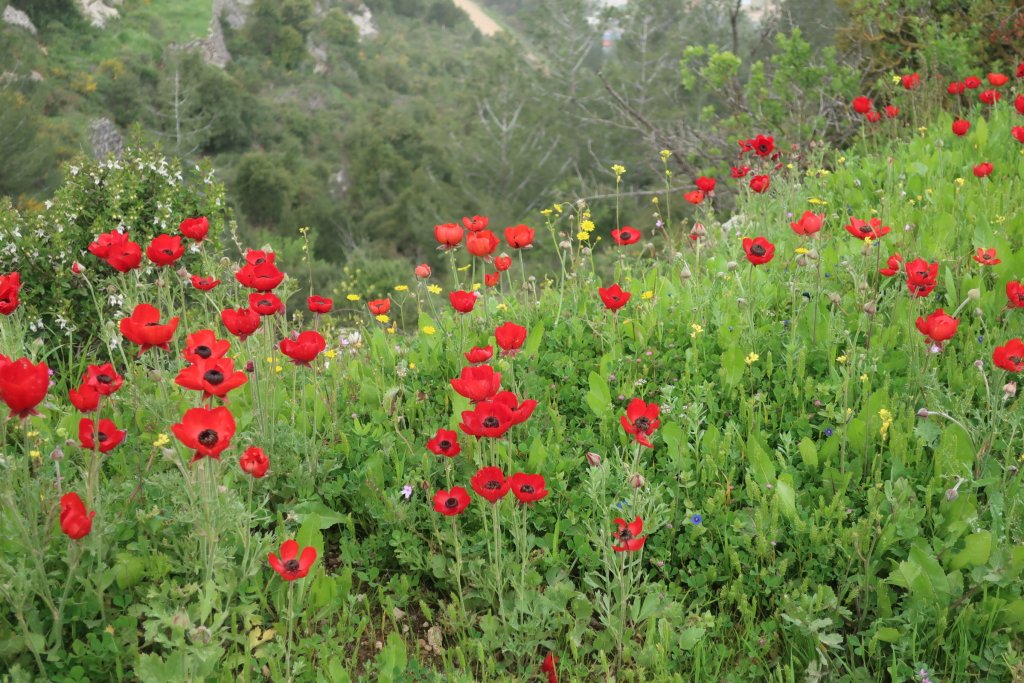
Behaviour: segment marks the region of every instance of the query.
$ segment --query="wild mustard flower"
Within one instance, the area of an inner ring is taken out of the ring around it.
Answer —
[[[848,359],[846,355],[844,354],[836,357],[836,361],[841,364],[842,364],[846,363]]]
[[[880,435],[883,440],[887,439],[887,434],[893,423],[893,415],[888,409],[884,408],[879,410],[879,416],[882,421],[880,428]]]
[[[167,445],[171,441],[168,435],[164,433],[160,433],[156,439],[153,443],[153,447],[160,448]]]
[[[745,359],[745,363],[749,366],[760,359],[760,355],[754,352],[749,353]]]
[[[626,169],[623,165],[616,164],[611,166],[611,170],[615,173],[617,180],[626,173]]]

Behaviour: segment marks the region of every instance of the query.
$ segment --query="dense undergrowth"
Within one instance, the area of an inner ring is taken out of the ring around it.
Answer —
[[[741,161],[772,180],[764,194],[746,190],[749,180],[717,179],[743,187],[735,216],[716,216],[713,195],[704,196],[695,222],[679,220],[680,195],[655,195],[639,241],[620,247],[584,204],[558,203],[537,216],[531,249],[502,248],[514,257],[492,287],[483,284],[495,266],[463,250],[440,251],[430,265],[443,275],[396,280],[388,309],[359,292],[337,291],[332,314],[270,314],[247,340],[228,335],[219,312],[248,304],[237,262],[214,245],[233,241],[216,185],[196,181],[180,192],[174,166],[140,158],[137,169],[85,163],[56,201],[62,212],[78,200],[90,215],[62,215],[70,235],[58,251],[11,209],[4,214],[10,248],[0,253],[0,272],[22,269],[24,306],[0,320],[0,352],[48,362],[55,375],[39,417],[5,421],[0,548],[0,660],[10,680],[497,680],[540,681],[542,661],[553,652],[560,680],[1005,681],[1024,677],[1019,642],[1024,623],[1020,413],[1013,373],[993,363],[993,350],[1021,336],[1021,300],[1008,297],[1024,270],[1024,148],[1010,132],[1024,120],[1012,107],[1011,85],[999,106],[962,108],[971,130],[957,137],[949,115],[916,113],[922,127],[905,123],[920,91],[903,94],[898,116],[866,125],[862,140],[846,153],[787,149],[780,131],[773,151]],[[231,341],[229,356],[249,380],[228,395],[235,433],[219,459],[194,457],[171,427],[203,401],[177,383],[187,336],[203,328]],[[142,244],[197,211],[211,214],[211,236],[171,265],[115,273],[85,247],[118,222],[116,197],[147,197],[147,186],[165,200],[136,209],[135,219],[169,211],[167,227],[119,219]],[[508,320],[527,328],[519,352],[490,359],[504,389],[537,406],[501,438],[473,439],[460,427],[473,407],[449,382],[464,372],[470,347],[495,345],[494,329]],[[101,416],[127,432],[124,442],[103,456],[80,447],[80,415],[67,400],[88,366],[109,361],[124,378],[124,387],[100,403]],[[472,490],[471,480],[482,466],[543,476],[548,495],[524,505],[509,493],[494,506]],[[116,324],[142,302],[181,319],[168,349],[137,350]],[[271,570],[266,557],[291,538],[318,551],[308,576],[288,583]],[[292,333],[314,328],[328,341],[309,367],[289,363],[279,344]],[[74,490],[96,514],[86,536],[70,539],[80,516],[61,512],[61,496]],[[653,442],[646,449],[622,425],[635,398],[657,410],[659,425],[627,415]],[[619,553],[616,518],[643,520],[643,548]],[[48,309],[72,298],[84,322],[69,339]],[[452,517],[435,512],[435,493],[470,490],[470,506]],[[253,445],[270,456],[267,476],[252,479],[238,458]],[[462,451],[449,459],[426,448],[439,429],[453,429]],[[774,257],[758,266],[745,256],[744,239],[761,236],[774,244]],[[825,215],[820,230],[802,235],[792,228],[807,209]],[[632,297],[615,313],[598,291],[616,283]],[[470,313],[453,313],[449,293],[478,290]],[[222,280],[209,293],[189,286],[188,273]],[[300,253],[276,258],[285,272],[306,268]],[[857,225],[875,218],[877,239],[865,240]],[[102,202],[89,206],[91,175],[118,180],[93,183]],[[959,322],[927,326],[939,307]],[[296,283],[288,277],[276,289],[282,300],[289,300]],[[33,254],[61,267],[47,279]],[[980,263],[978,249],[995,248],[997,264]]]

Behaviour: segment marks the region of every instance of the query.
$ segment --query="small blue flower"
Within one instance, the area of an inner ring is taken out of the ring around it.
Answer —
[[[621,510],[627,504],[627,500],[622,500],[617,503],[616,507]]]
[[[830,278],[831,276],[831,274],[827,272],[824,274],[825,278]]]
[[[831,437],[834,431],[830,428],[826,428],[823,434],[827,437]]]
[[[695,525],[701,525],[703,520],[702,516],[699,514],[694,514],[691,518],[692,523]]]
[[[984,336],[980,335],[977,338],[979,343],[983,343]]]

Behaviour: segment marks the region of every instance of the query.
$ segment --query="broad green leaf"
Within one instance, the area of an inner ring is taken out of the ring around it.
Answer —
[[[795,503],[795,492],[791,475],[785,474],[778,478],[775,484],[775,502],[780,511],[785,517],[791,521],[796,521],[797,517],[797,513]]]
[[[691,627],[684,630],[681,634],[679,640],[679,648],[686,651],[692,650],[704,637],[706,633],[706,629],[702,627]]]
[[[958,570],[970,566],[976,567],[982,566],[988,562],[992,549],[992,535],[988,530],[968,535],[965,539],[965,548],[952,557],[950,564],[951,569]]]
[[[812,469],[816,469],[818,465],[818,455],[815,443],[809,437],[804,437],[799,444],[799,450],[803,463],[808,467]]]
[[[755,479],[759,485],[764,486],[768,484],[774,484],[776,474],[774,464],[769,455],[766,454],[756,440],[751,436],[747,443],[746,450],[746,454],[750,469]]]

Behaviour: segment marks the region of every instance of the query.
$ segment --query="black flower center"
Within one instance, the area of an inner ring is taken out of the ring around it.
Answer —
[[[500,481],[494,480],[489,480],[482,486],[486,490],[496,490],[500,489],[502,485]]]
[[[270,307],[272,306],[272,302],[268,299],[263,299],[258,302],[258,306],[265,307]]]
[[[103,373],[105,374],[99,374],[96,378],[98,382],[105,384],[110,384],[113,380],[113,376]]]
[[[142,325],[146,327],[159,326],[160,322],[148,322]]]
[[[873,228],[868,225],[863,225],[858,228],[859,232],[860,232],[865,234],[873,232]]]
[[[620,234],[620,238],[625,241],[627,241],[632,237],[632,233],[629,231],[622,231]]]
[[[1012,363],[1016,365],[1021,363],[1021,359],[1019,356],[1013,355],[1014,356],[1009,356],[1008,358]]]
[[[170,256],[174,254],[173,250],[169,249],[165,249],[161,250],[163,254]]]
[[[100,442],[105,442],[109,437],[102,431],[98,433],[98,437],[97,437]]]
[[[494,416],[489,416],[482,421],[483,426],[490,428],[495,428],[499,426],[500,422],[498,418]]]
[[[266,259],[262,257],[258,258],[254,261],[255,266],[256,265],[262,265],[265,261]]]
[[[450,497],[445,500],[444,506],[449,509],[452,509],[457,507],[459,503],[458,499],[454,497]]]
[[[520,491],[525,494],[533,494],[537,490],[533,486],[528,484],[525,484],[520,487]]]
[[[623,527],[615,535],[620,541],[625,542],[633,539],[634,537],[631,531],[627,528]]]
[[[440,449],[445,451],[449,450],[452,446],[452,442],[446,439],[439,441]]]
[[[223,373],[220,370],[212,369],[205,372],[203,376],[204,381],[215,386],[221,384],[225,378]]]
[[[760,257],[765,255],[766,251],[764,247],[759,244],[754,244],[750,249],[751,253],[756,256]]]
[[[285,570],[289,572],[297,572],[300,568],[300,564],[298,560],[293,558],[283,563]]]
[[[194,354],[204,359],[209,359],[212,355],[212,350],[209,346],[201,345],[194,348]]]
[[[643,415],[634,422],[635,427],[640,431],[647,433],[651,427],[651,423],[650,419]]]
[[[216,431],[212,429],[205,429],[198,435],[198,442],[202,445],[208,447],[215,445],[218,440],[218,435]]]

